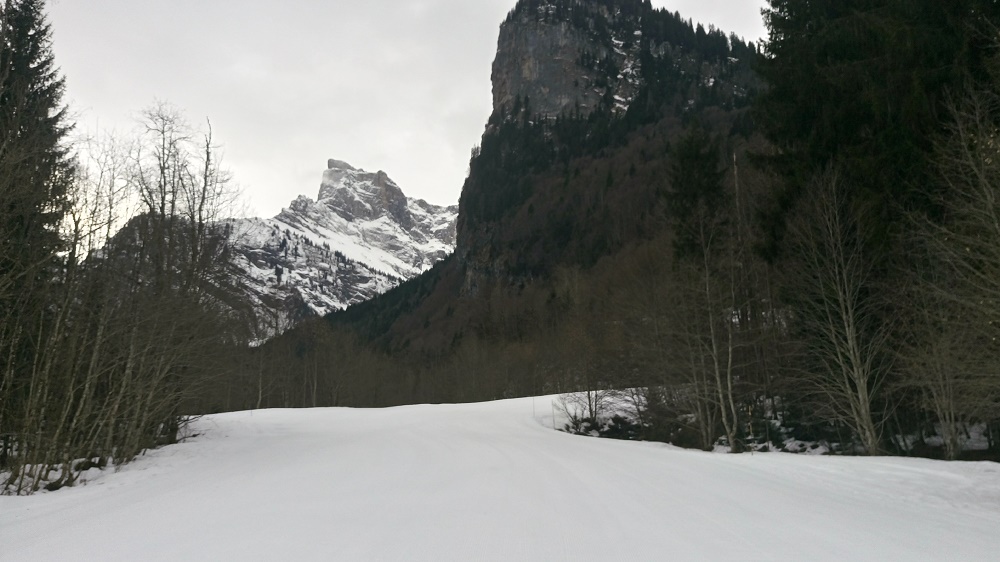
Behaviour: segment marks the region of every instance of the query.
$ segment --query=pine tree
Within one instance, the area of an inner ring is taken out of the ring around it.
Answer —
[[[759,99],[757,120],[768,139],[780,149],[780,155],[769,160],[787,182],[770,217],[771,252],[778,253],[785,219],[811,178],[836,163],[849,183],[857,187],[861,205],[870,209],[876,227],[871,233],[880,243],[898,220],[898,208],[927,208],[931,203],[921,194],[927,183],[931,138],[940,131],[947,94],[960,89],[965,81],[984,77],[983,59],[993,48],[987,32],[1000,14],[1000,7],[988,0],[958,0],[950,3],[936,0],[771,0],[765,16],[770,36],[758,69],[770,88]]]
[[[62,245],[57,229],[65,211],[65,198],[72,170],[65,141],[70,128],[62,101],[64,82],[54,65],[50,38],[51,32],[43,12],[43,3],[39,0],[5,0],[0,15],[0,278],[23,289],[36,281],[45,282],[52,277],[45,274]]]
[[[66,197],[72,170],[65,141],[69,128],[61,101],[64,84],[54,65],[50,41],[50,29],[45,19],[42,0],[4,0],[0,8],[0,436],[15,436],[29,409],[24,400],[25,389],[29,386],[25,379],[39,363],[53,306],[54,292],[49,290],[58,279],[58,253],[65,247],[57,231],[66,209]]]
[[[722,177],[724,172],[720,164],[720,152],[718,139],[714,139],[702,128],[694,128],[686,133],[674,149],[671,156],[670,173],[671,186],[667,203],[668,213],[674,225],[675,239],[675,249],[679,257],[687,258],[697,254],[705,228],[721,219],[723,199]]]

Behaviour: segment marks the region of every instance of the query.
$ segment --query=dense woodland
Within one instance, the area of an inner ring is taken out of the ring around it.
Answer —
[[[483,400],[566,392],[577,430],[710,449],[722,442],[733,451],[782,446],[786,438],[825,443],[839,453],[923,455],[945,458],[1000,458],[1000,147],[996,136],[1000,122],[1000,8],[988,0],[769,1],[767,42],[756,46],[635,0],[520,2],[510,16],[576,24],[600,37],[641,21],[641,88],[625,113],[607,103],[585,115],[578,110],[550,118],[534,114],[530,98],[496,110],[472,156],[462,198],[457,252],[431,270],[374,300],[301,326],[253,349],[256,322],[227,275],[227,235],[220,223],[232,204],[229,178],[220,166],[210,128],[195,131],[168,105],[151,106],[135,139],[75,140],[66,116],[40,0],[6,0],[0,44],[0,470],[8,492],[66,485],[86,466],[126,462],[147,447],[173,441],[188,415],[267,407],[368,406]],[[987,436],[988,452],[963,448],[973,431]]]

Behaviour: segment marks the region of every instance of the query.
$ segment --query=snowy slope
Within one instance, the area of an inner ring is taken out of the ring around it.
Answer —
[[[370,173],[338,160],[329,160],[316,201],[301,195],[274,218],[229,221],[233,236],[235,256],[242,281],[256,300],[255,307],[274,319],[270,333],[280,332],[305,317],[325,314],[371,298],[420,273],[454,250],[457,207],[442,207],[406,197],[400,188],[384,172]]]
[[[210,416],[197,422],[198,438],[148,454],[116,474],[106,474],[81,487],[27,497],[0,497],[0,560],[543,560],[997,560],[1000,544],[1000,465],[989,463],[948,463],[915,459],[812,457],[776,453],[737,456],[686,451],[659,444],[599,440],[552,431],[551,399],[540,398],[471,405],[407,407],[383,410],[336,409],[259,411]]]

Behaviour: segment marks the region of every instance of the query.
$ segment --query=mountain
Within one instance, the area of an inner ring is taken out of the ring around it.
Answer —
[[[508,294],[506,315],[539,318],[547,308],[524,300],[525,290],[549,294],[554,273],[565,268],[589,269],[629,247],[668,234],[667,201],[675,148],[689,131],[706,130],[730,161],[745,151],[754,131],[749,107],[761,85],[751,67],[757,47],[713,27],[696,26],[676,13],[653,8],[647,0],[520,0],[501,25],[492,73],[494,107],[480,144],[474,150],[460,202],[454,256],[418,278],[379,298],[330,317],[334,325],[347,325],[393,349],[419,348],[434,356],[467,337],[474,325],[479,333],[495,333],[494,319],[483,318],[497,294]]]
[[[419,275],[380,295],[278,337],[262,350],[279,376],[274,387],[311,388],[306,404],[371,405],[479,400],[566,391],[627,377],[630,388],[655,384],[649,377],[668,372],[648,342],[649,294],[667,287],[676,222],[670,217],[673,179],[689,155],[707,155],[707,175],[725,184],[726,193],[735,192],[733,168],[756,140],[750,106],[760,86],[751,66],[758,53],[755,46],[715,28],[692,24],[678,14],[652,8],[648,0],[520,0],[501,26],[492,71],[494,107],[478,147],[474,147],[459,205],[454,253]],[[297,406],[303,399],[276,394],[270,405]],[[649,299],[657,305],[677,297],[668,292]],[[747,181],[740,193],[747,198],[754,184]]]
[[[939,363],[968,355],[967,339],[948,332],[949,318],[979,318],[982,299],[942,298],[939,288],[975,285],[959,273],[926,273],[926,264],[950,263],[963,248],[936,246],[951,227],[978,229],[960,210],[935,217],[890,242],[871,189],[885,179],[867,182],[862,174],[874,160],[856,161],[792,117],[816,111],[816,83],[841,89],[837,109],[823,118],[869,129],[877,122],[868,101],[847,94],[883,86],[879,36],[895,18],[906,32],[890,46],[905,70],[924,67],[927,44],[908,41],[935,20],[898,2],[838,17],[805,9],[808,1],[773,6],[768,18],[794,23],[791,34],[773,33],[765,54],[744,40],[651,7],[649,0],[520,0],[500,29],[493,79],[495,106],[469,164],[455,228],[455,252],[380,296],[309,321],[255,348],[210,398],[221,410],[271,407],[366,406],[483,401],[560,393],[574,432],[620,438],[658,440],[709,451],[806,450],[846,454],[896,454],[996,459],[997,439],[978,439],[978,451],[963,450],[964,435],[1000,435],[996,401],[984,400],[996,383],[975,373],[992,360],[988,350],[960,363],[950,406],[921,399],[940,392]],[[969,191],[951,179],[982,168],[992,155],[967,157],[969,145],[988,142],[992,129],[978,120],[984,100],[970,90],[970,113],[934,120],[935,127],[906,133],[947,165],[934,169],[930,189]],[[857,80],[841,83],[842,73],[802,85],[797,78],[832,50],[805,49],[815,36],[844,48]],[[368,210],[375,190],[384,204],[393,198],[385,179],[372,178],[364,196],[325,194],[352,217]],[[790,72],[764,85],[753,71],[777,60]],[[768,252],[767,242],[784,222],[789,243],[782,253]],[[874,148],[893,151],[886,161],[905,166],[895,138]],[[786,147],[817,157],[816,166],[803,169]],[[935,309],[907,322],[914,299]],[[898,348],[934,349],[905,362]],[[938,68],[970,77],[966,62]],[[990,329],[982,323],[972,340],[989,343]],[[843,35],[845,17],[864,33]],[[927,203],[956,211],[943,199],[928,197]],[[968,31],[955,34],[954,46],[967,45]],[[931,151],[930,130],[946,143]],[[927,438],[925,427],[940,426],[942,435]],[[780,223],[767,216],[776,209],[788,214]],[[794,184],[801,194],[791,198],[783,183]],[[790,49],[773,49],[790,36]],[[855,61],[859,52],[879,55]]]
[[[301,195],[272,219],[257,218],[231,221],[233,245],[240,278],[268,326],[264,333],[278,333],[308,317],[323,315],[369,299],[424,271],[451,253],[454,247],[457,206],[443,207],[407,197],[396,183],[383,171],[373,173],[356,168],[345,162],[331,159],[323,175],[317,200]]]
[[[494,109],[461,196],[456,253],[464,269],[466,292],[501,281],[517,284],[549,274],[558,264],[588,267],[637,238],[647,238],[664,228],[661,212],[669,171],[667,155],[685,130],[695,127],[711,130],[721,137],[747,137],[751,126],[747,109],[759,86],[750,64],[756,54],[754,46],[711,27],[693,26],[678,14],[654,9],[645,0],[523,0],[516,5],[500,28],[497,53],[492,70]]]

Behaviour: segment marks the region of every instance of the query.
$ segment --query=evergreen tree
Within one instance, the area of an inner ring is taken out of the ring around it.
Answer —
[[[670,167],[670,191],[666,208],[674,225],[675,247],[678,257],[687,258],[697,253],[706,228],[722,219],[723,189],[722,180],[724,172],[719,161],[720,152],[718,140],[713,138],[701,128],[694,128],[684,136],[673,150]]]
[[[43,12],[43,3],[39,0],[5,0],[0,15],[0,212],[2,216],[0,223],[0,276],[18,283],[28,282],[48,265],[61,245],[57,229],[65,210],[65,196],[72,172],[65,141],[69,128],[62,100],[64,82],[54,65],[50,38],[51,32]]]
[[[44,290],[54,279],[57,252],[63,247],[58,231],[66,206],[65,198],[71,175],[71,165],[64,142],[69,128],[61,101],[64,84],[54,65],[50,41],[50,31],[39,0],[5,0],[0,15],[0,313],[7,324],[16,323],[25,331],[37,332],[33,328],[46,304]],[[18,339],[8,332],[0,340]]]
[[[49,30],[41,0],[4,0],[0,7],[0,434],[4,439],[0,459],[8,458],[12,450],[8,439],[19,432],[26,416],[33,406],[26,397],[31,384],[29,377],[38,368],[53,317],[58,311],[56,292],[51,290],[60,279],[58,264],[59,252],[65,248],[58,231],[67,207],[67,193],[73,171],[65,142],[69,127],[61,101],[64,84],[54,65]]]
[[[960,195],[953,185],[934,176],[934,144],[951,119],[946,110],[950,98],[967,87],[988,80],[1000,5],[990,0],[772,0],[765,16],[771,37],[758,69],[770,87],[757,104],[757,124],[778,150],[764,159],[782,179],[762,224],[767,233],[766,254],[785,265],[780,293],[794,315],[791,327],[805,353],[795,359],[806,396],[810,385],[825,389],[813,395],[824,397],[812,409],[825,420],[847,424],[868,453],[887,449],[882,434],[890,412],[905,418],[889,390],[908,387],[907,375],[894,362],[891,340],[908,340],[924,326],[901,326],[897,319],[914,305],[897,294],[933,268],[908,240],[912,238],[910,216],[927,217],[932,225],[955,213],[948,202]]]
[[[983,61],[992,44],[985,32],[1000,13],[997,3],[987,0],[965,0],[942,2],[935,0],[771,0],[765,16],[770,38],[758,69],[770,87],[758,100],[758,120],[766,136],[780,149],[780,155],[769,160],[787,181],[768,220],[771,253],[778,251],[786,217],[809,179],[836,161],[875,220],[874,238],[883,239],[897,219],[899,204],[924,209],[931,204],[922,194],[929,171],[927,165],[932,135],[939,131],[947,92],[957,90],[965,80],[984,77]]]

